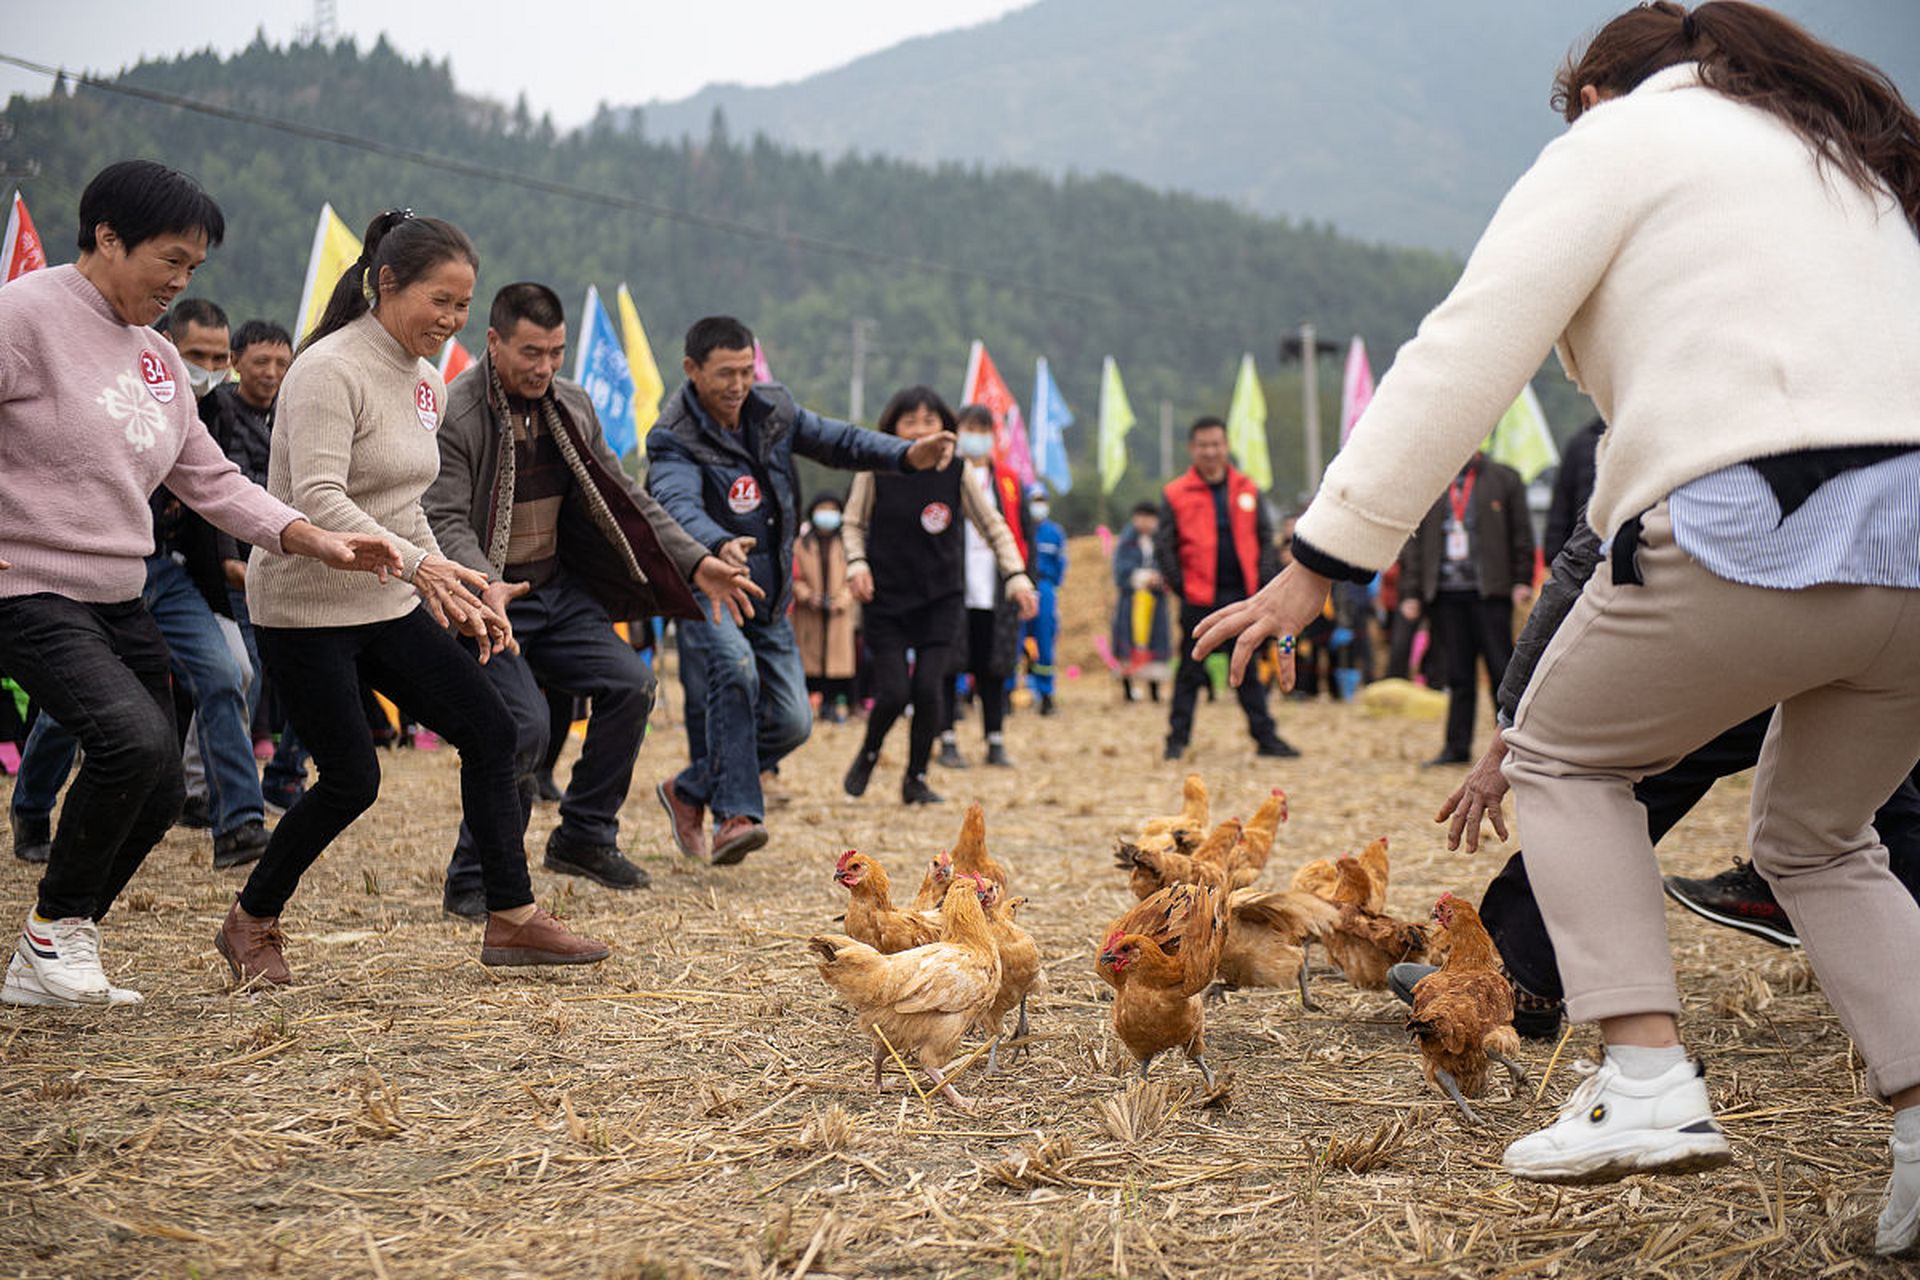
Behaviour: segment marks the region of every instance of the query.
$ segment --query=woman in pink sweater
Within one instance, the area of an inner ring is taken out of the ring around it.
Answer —
[[[162,483],[215,525],[240,539],[342,569],[397,572],[400,558],[385,538],[325,532],[245,478],[198,421],[186,366],[172,345],[150,328],[223,236],[224,219],[215,202],[188,177],[155,162],[126,160],[100,171],[79,200],[78,263],[30,273],[0,289],[0,665],[42,709],[79,738],[86,757],[65,803],[44,875],[0,989],[0,1002],[68,1006],[139,1002],[138,992],[111,986],[101,965],[98,922],[179,812],[184,794],[166,647],[141,599],[145,559],[153,550],[149,497]]]

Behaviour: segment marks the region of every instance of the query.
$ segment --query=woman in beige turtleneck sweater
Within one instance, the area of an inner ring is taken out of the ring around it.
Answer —
[[[436,430],[447,405],[445,386],[428,358],[464,324],[475,283],[478,258],[466,236],[449,223],[392,210],[369,225],[362,257],[346,272],[282,384],[267,490],[339,530],[384,535],[401,552],[402,574],[340,585],[288,558],[256,547],[248,576],[249,601],[263,659],[286,700],[289,719],[318,766],[318,781],[283,817],[215,941],[240,980],[289,983],[278,917],[308,867],[378,796],[379,768],[357,695],[360,675],[460,750],[463,811],[481,858],[489,915],[481,958],[488,965],[590,963],[608,955],[606,945],[575,935],[535,905],[526,866],[513,770],[514,727],[497,691],[447,628],[453,626],[477,643],[480,662],[514,644],[501,601],[484,599],[485,578],[441,556],[420,502],[439,469]]]

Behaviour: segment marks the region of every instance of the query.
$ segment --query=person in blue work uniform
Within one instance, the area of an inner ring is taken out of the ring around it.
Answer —
[[[945,468],[955,449],[954,433],[944,430],[910,441],[822,417],[799,407],[779,384],[754,385],[753,333],[740,321],[725,316],[700,319],[687,332],[683,365],[687,381],[667,402],[647,439],[648,488],[681,527],[722,560],[745,566],[764,595],[747,620],[682,619],[678,624],[682,682],[688,694],[690,765],[655,788],[683,854],[721,865],[735,864],[768,841],[760,776],[808,739],[812,724],[803,666],[788,616],[793,548],[801,524],[793,462],[796,452],[828,467],[849,470],[919,471]],[[710,848],[703,824],[709,808],[716,824]]]
[[[1033,523],[1030,563],[1038,594],[1038,613],[1023,624],[1022,645],[1028,660],[1027,676],[1028,688],[1036,698],[1041,716],[1055,715],[1055,655],[1059,626],[1059,592],[1068,568],[1066,531],[1050,518],[1050,504],[1046,487],[1036,483],[1028,488],[1028,507]]]

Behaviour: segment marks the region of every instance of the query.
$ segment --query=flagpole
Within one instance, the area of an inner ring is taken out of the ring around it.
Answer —
[[[1303,389],[1304,459],[1306,471],[1305,490],[1310,494],[1318,490],[1322,469],[1322,444],[1320,436],[1320,411],[1317,390],[1317,341],[1315,324],[1306,322],[1301,325],[1301,354],[1303,369]]]

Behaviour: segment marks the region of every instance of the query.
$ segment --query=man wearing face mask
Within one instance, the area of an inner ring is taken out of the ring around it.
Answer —
[[[492,300],[485,356],[449,387],[447,418],[438,435],[441,471],[423,500],[428,519],[444,555],[488,576],[487,601],[508,614],[520,653],[495,653],[482,669],[500,692],[517,726],[516,763],[523,827],[531,811],[535,771],[548,748],[549,710],[542,688],[590,700],[586,739],[560,805],[560,823],[547,840],[544,867],[620,890],[646,887],[651,877],[618,851],[618,820],[654,699],[655,681],[645,661],[612,629],[615,620],[700,616],[690,587],[741,617],[761,593],[743,568],[724,562],[687,534],[621,466],[582,387],[558,376],[567,347],[561,299],[542,283],[520,282],[504,286]],[[488,916],[479,855],[463,823],[448,871],[442,906],[450,913],[482,921]]]
[[[1059,592],[1068,566],[1066,534],[1062,526],[1050,519],[1051,507],[1046,489],[1036,482],[1028,491],[1028,511],[1033,523],[1030,562],[1039,597],[1038,613],[1023,624],[1022,641],[1028,652],[1028,687],[1037,699],[1041,716],[1055,715],[1055,650],[1059,627]]]

